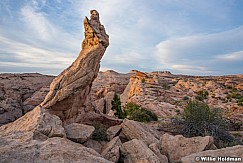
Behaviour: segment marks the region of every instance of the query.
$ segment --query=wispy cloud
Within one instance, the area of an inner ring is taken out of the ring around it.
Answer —
[[[20,24],[18,28],[19,32],[13,34],[5,29],[0,30],[0,38],[1,46],[0,55],[1,66],[6,65],[6,67],[16,67],[16,72],[21,67],[24,71],[29,66],[29,72],[32,72],[31,64],[33,68],[33,71],[40,70],[39,72],[51,74],[59,73],[63,69],[72,63],[77,55],[80,49],[80,39],[76,36],[66,31],[56,24],[53,24],[49,19],[49,15],[40,9],[45,6],[46,0],[38,1],[32,0],[21,8],[18,13]],[[7,54],[9,58],[12,58],[12,63],[10,59],[5,59]],[[47,72],[47,66],[50,69]],[[1,72],[5,69],[1,68]],[[4,61],[6,61],[4,65]]]
[[[82,21],[85,16],[89,15],[89,10],[96,9],[100,12],[101,17],[101,21],[105,26],[107,32],[110,36],[110,44],[102,60],[101,65],[101,69],[113,69],[122,72],[127,72],[131,69],[138,69],[143,71],[164,70],[169,70],[175,73],[202,74],[208,74],[240,73],[242,67],[239,63],[242,57],[243,20],[241,7],[243,3],[237,0],[207,0],[203,1],[185,0],[157,0],[151,1],[139,0],[101,0],[97,1],[83,0],[69,0],[65,1],[55,0],[51,1],[43,0],[24,0],[15,2],[7,1],[0,1],[2,19],[0,21],[0,35],[1,39],[0,50],[0,61],[5,67],[1,66],[0,72],[15,68],[24,71],[32,69],[29,66],[33,63],[32,71],[47,72],[42,67],[49,67],[49,73],[54,73],[59,72],[72,62],[78,54],[83,36],[83,30]],[[230,65],[227,70],[222,67],[226,64]]]
[[[159,58],[159,63],[163,66],[169,69],[174,70],[177,72],[184,72],[185,68],[189,72],[193,73],[196,69],[200,74],[206,74],[210,72],[218,72],[218,68],[217,65],[221,65],[222,63],[230,60],[239,62],[238,61],[242,59],[242,51],[238,50],[243,50],[243,26],[232,30],[214,34],[201,34],[184,37],[180,37],[160,42],[156,47],[157,51],[156,50],[155,57]],[[234,66],[233,66],[227,68],[231,69],[231,73],[234,73]],[[226,51],[230,54],[223,55]],[[209,71],[205,71],[206,66]],[[179,65],[185,65],[183,66],[177,66]],[[240,52],[234,52],[238,51]]]
[[[230,54],[219,55],[214,58],[219,59],[226,61],[239,61],[237,62],[241,61],[242,63],[243,59],[243,51],[236,51],[238,52],[228,53]]]

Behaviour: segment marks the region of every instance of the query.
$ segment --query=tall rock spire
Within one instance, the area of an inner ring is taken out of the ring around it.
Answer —
[[[87,96],[89,94],[92,84],[92,83],[97,76],[100,66],[100,61],[105,52],[105,51],[109,44],[109,36],[106,34],[104,26],[100,22],[99,17],[99,13],[95,10],[91,10],[90,13],[91,15],[89,20],[86,16],[84,20],[84,25],[85,33],[84,31],[85,38],[82,43],[82,49],[77,59],[73,62],[71,66],[66,69],[54,79],[50,86],[50,90],[45,99],[40,106],[45,109],[47,109],[52,113],[58,115],[62,120],[69,119],[75,117],[79,113],[85,111],[83,106]]]

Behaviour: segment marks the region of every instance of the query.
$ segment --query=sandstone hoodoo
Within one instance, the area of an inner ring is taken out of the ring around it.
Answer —
[[[79,113],[84,112],[84,104],[87,96],[90,92],[92,83],[97,76],[99,71],[100,65],[100,61],[105,52],[105,51],[109,44],[109,36],[106,34],[104,26],[100,22],[99,17],[99,13],[95,10],[91,10],[91,16],[89,20],[87,17],[84,20],[85,38],[82,43],[82,49],[78,57],[71,66],[66,69],[57,77],[53,81],[50,86],[50,90],[45,99],[41,104],[41,108],[47,109],[54,114],[58,115],[62,120],[74,118]]]
[[[90,126],[90,132],[88,133],[81,132],[77,133],[69,131],[68,130],[70,126],[66,125],[67,136],[63,127],[63,121],[69,118],[75,117],[77,113],[81,113],[84,109],[83,105],[87,96],[91,90],[92,83],[98,74],[101,59],[104,54],[105,50],[109,44],[109,37],[105,32],[104,28],[99,21],[99,15],[97,11],[91,10],[91,19],[85,18],[84,22],[85,32],[85,38],[82,44],[82,50],[80,54],[73,64],[54,79],[50,87],[50,91],[43,102],[32,110],[17,120],[9,124],[0,127],[0,162],[20,162],[18,163],[27,162],[103,162],[110,162],[92,149],[84,147],[83,145],[72,142],[66,138],[80,142],[83,142],[90,137],[94,129]],[[89,126],[85,126],[86,129]]]

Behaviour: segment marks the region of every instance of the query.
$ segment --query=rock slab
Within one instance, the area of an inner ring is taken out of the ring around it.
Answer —
[[[126,119],[125,119],[121,125],[122,129],[122,131],[126,137],[130,140],[135,139],[137,139],[142,141],[148,145],[154,143],[159,143],[159,140],[155,138],[155,136],[150,133],[152,132],[150,132],[143,127],[141,123]]]
[[[109,142],[105,145],[101,153],[102,156],[106,159],[116,163],[119,161],[120,155],[120,147],[122,144],[121,139],[120,141],[119,136],[118,136],[114,138]]]
[[[203,137],[198,137],[186,138],[181,135],[179,135],[173,136],[166,133],[166,134],[163,135],[160,140],[160,144],[162,149],[162,153],[166,154],[167,155],[170,162],[178,162],[180,161],[182,157],[205,150],[209,149],[213,144],[213,137],[209,136]]]
[[[93,126],[85,125],[83,124],[73,123],[71,124],[70,124],[64,127],[65,129],[66,134],[68,139],[69,139],[75,142],[82,143],[86,142],[92,135],[95,129]]]
[[[149,163],[160,163],[160,160],[158,156],[151,151],[143,141],[136,139],[134,139],[132,140],[122,144],[121,148],[121,152],[124,157],[125,157],[124,160],[125,163],[136,163],[140,162]]]

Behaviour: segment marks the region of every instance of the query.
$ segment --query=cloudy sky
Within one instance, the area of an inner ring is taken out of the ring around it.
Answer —
[[[101,62],[101,71],[112,69],[119,72],[127,72],[132,69],[135,69],[148,72],[168,70],[176,74],[211,75],[243,74],[243,0],[150,0],[76,0],[0,0],[0,73],[7,72],[36,72],[57,75],[74,61],[81,49],[80,45],[83,38],[83,27],[82,23],[85,16],[89,16],[89,10],[94,9],[98,10],[101,18],[101,22],[105,27],[107,32],[110,36],[110,44]]]

